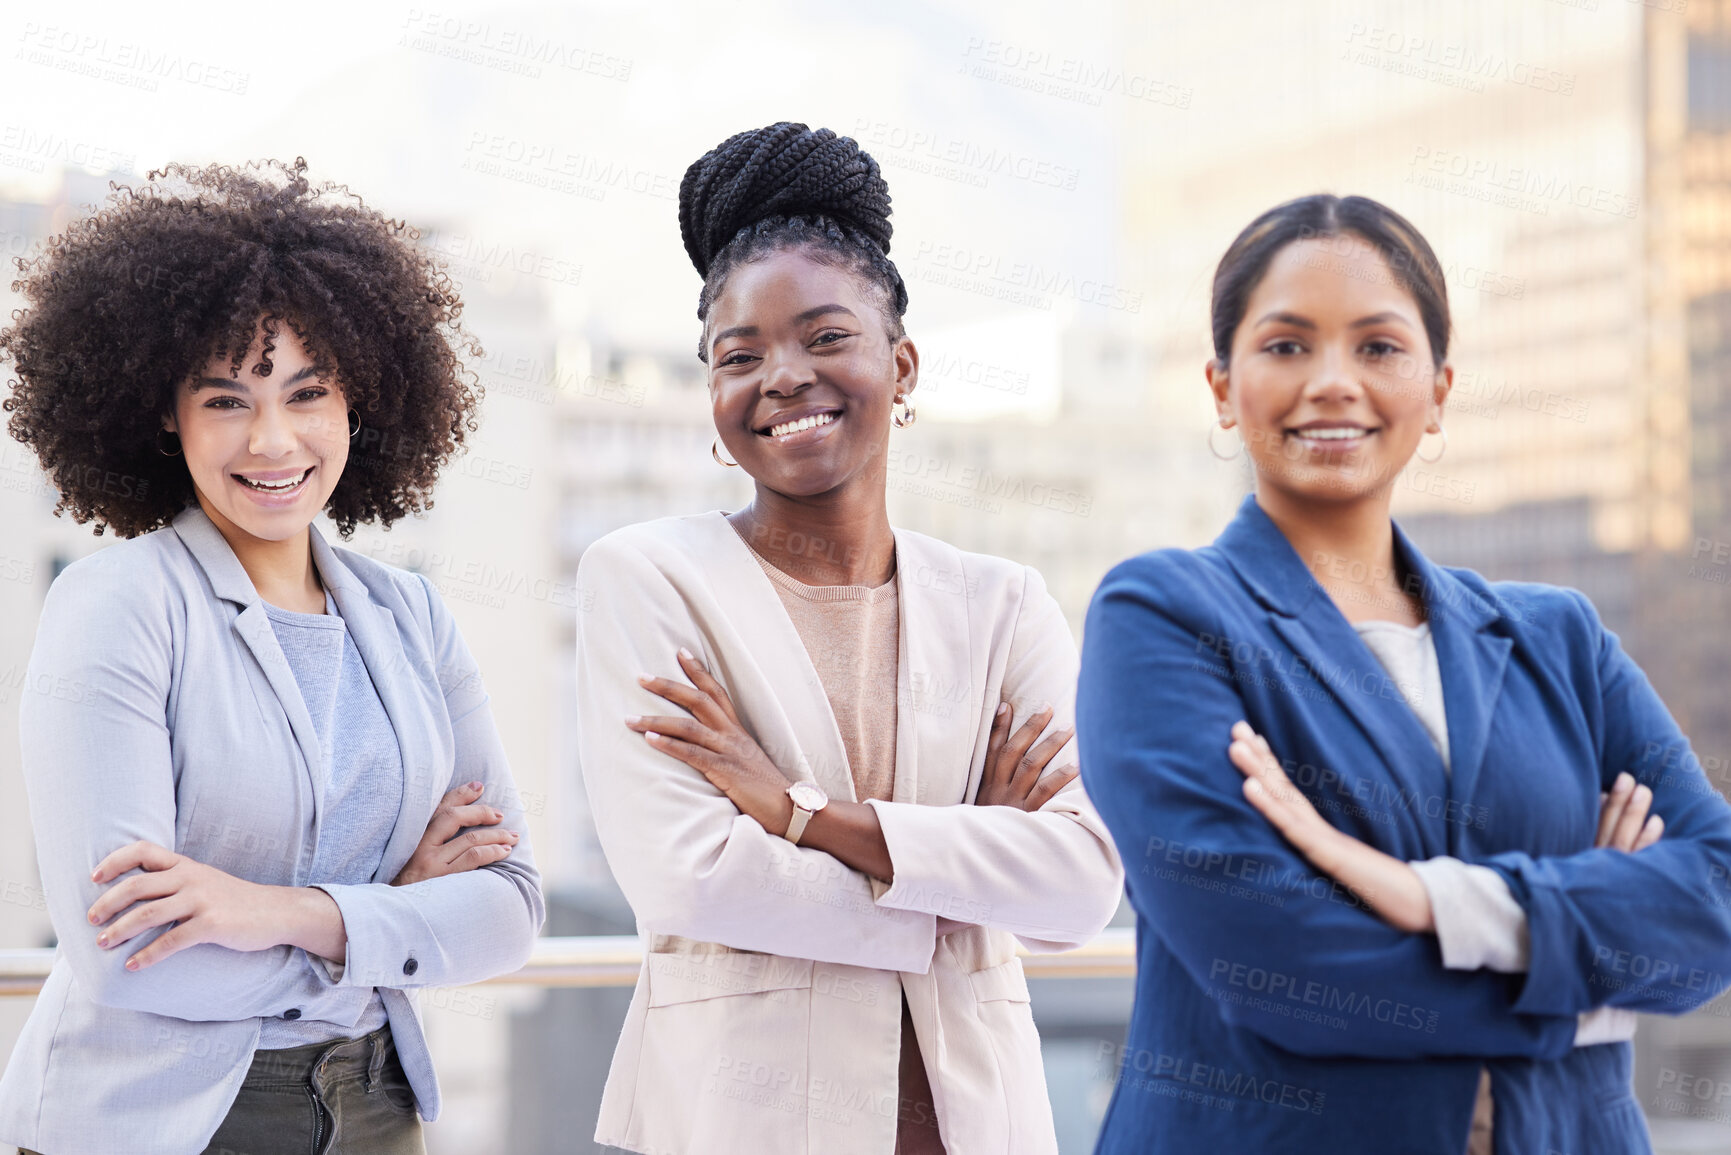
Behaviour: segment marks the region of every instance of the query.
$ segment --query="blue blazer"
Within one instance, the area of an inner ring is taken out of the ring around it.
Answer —
[[[1631,1091],[1631,1045],[1572,1046],[1579,1013],[1604,1004],[1676,1015],[1705,1002],[1731,982],[1731,815],[1651,685],[1579,592],[1531,583],[1490,583],[1471,571],[1433,566],[1396,527],[1396,547],[1427,607],[1443,683],[1452,776],[1399,691],[1253,497],[1210,548],[1154,551],[1121,564],[1105,577],[1087,616],[1077,709],[1082,778],[1121,850],[1138,926],[1138,992],[1099,1152],[1236,1151],[1459,1155],[1465,1147],[1481,1064],[1492,1072],[1498,1152],[1624,1155],[1650,1150],[1642,1113]],[[1242,717],[1265,736],[1293,779],[1332,824],[1408,862],[1448,855],[1497,870],[1529,917],[1531,961],[1526,975],[1444,970],[1435,936],[1400,933],[1300,856],[1242,797],[1242,776],[1228,761],[1229,727]],[[1638,855],[1592,848],[1602,792],[1625,769],[1653,789],[1664,839]]]

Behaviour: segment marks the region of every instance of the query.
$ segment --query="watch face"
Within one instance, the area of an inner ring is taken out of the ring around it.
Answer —
[[[827,796],[822,790],[812,783],[802,781],[793,784],[789,789],[789,794],[796,806],[809,811],[815,811],[824,807],[828,800]]]

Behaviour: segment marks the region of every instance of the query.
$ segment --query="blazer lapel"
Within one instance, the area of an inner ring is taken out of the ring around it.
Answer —
[[[1471,800],[1486,754],[1489,731],[1512,647],[1512,640],[1494,630],[1501,617],[1495,607],[1453,575],[1431,563],[1395,525],[1396,548],[1404,554],[1409,572],[1418,574],[1436,647],[1443,689],[1450,751],[1450,797],[1460,803]],[[1458,823],[1448,824],[1451,847],[1462,832]]]
[[[960,552],[947,544],[919,534],[896,531],[897,581],[899,624],[896,766],[892,800],[901,803],[955,804],[969,800],[978,784],[972,779],[972,739],[978,728],[973,720],[951,718],[951,709],[979,709],[969,671],[975,649],[971,636],[968,586]]]
[[[314,836],[311,846],[315,846],[323,807],[324,776],[321,745],[296,680],[272,628],[263,603],[246,572],[219,531],[196,503],[174,518],[172,526],[199,565],[217,596],[241,607],[233,626],[236,635],[257,663],[284,712],[302,756],[306,782],[312,798]],[[311,847],[303,857],[310,862]]]
[[[450,777],[451,757],[435,743],[436,721],[415,691],[422,683],[411,663],[393,613],[373,600],[364,584],[352,573],[315,527],[311,528],[312,552],[321,577],[336,603],[395,734],[404,769],[402,795],[396,822],[373,881],[390,881],[418,846],[429,818]]]
[[[1273,671],[1295,692],[1312,682],[1325,688],[1362,729],[1382,759],[1387,773],[1402,796],[1417,800],[1415,817],[1428,845],[1440,827],[1425,821],[1424,799],[1440,797],[1448,787],[1441,758],[1396,684],[1316,580],[1286,538],[1250,496],[1216,544],[1256,596],[1272,611],[1271,624],[1301,660],[1297,668]],[[1445,713],[1453,712],[1445,681]],[[1455,729],[1450,718],[1451,754]]]
[[[744,701],[737,682],[714,664],[723,655],[715,654],[711,667],[730,689],[740,710],[769,708],[779,712],[779,719],[760,719],[756,737],[780,768],[819,785],[829,797],[857,801],[853,779],[839,730],[818,673],[771,580],[750,549],[720,511],[694,519],[694,559],[722,609],[722,620],[711,624],[712,629],[732,628],[742,643],[737,652],[749,655],[771,692],[750,702]],[[791,750],[762,724],[774,720],[793,737]]]

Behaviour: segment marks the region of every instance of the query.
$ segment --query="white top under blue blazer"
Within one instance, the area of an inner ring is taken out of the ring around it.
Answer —
[[[0,1140],[57,1155],[105,1155],[120,1150],[190,1155],[203,1149],[237,1095],[267,1017],[358,1024],[376,989],[382,994],[396,1045],[424,1118],[436,1118],[440,1097],[420,1021],[415,988],[475,982],[522,966],[544,919],[544,906],[523,815],[477,667],[446,608],[427,579],[331,546],[313,529],[313,560],[371,676],[402,752],[403,784],[395,820],[373,881],[339,886],[311,875],[325,814],[319,738],[258,594],[216,526],[194,505],[165,528],[107,548],[65,569],[46,598],[20,711],[23,766],[44,891],[59,943],[57,959],[0,1081]],[[298,947],[243,952],[201,943],[135,974],[123,962],[159,930],[110,952],[98,948],[85,912],[104,889],[89,874],[111,851],[144,838],[237,876],[270,886],[322,885],[342,910],[349,945],[340,976]],[[411,856],[444,792],[473,780],[523,837],[503,863],[402,887],[388,885]]]

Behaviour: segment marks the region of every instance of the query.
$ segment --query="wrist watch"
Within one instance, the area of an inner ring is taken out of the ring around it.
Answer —
[[[823,790],[812,782],[798,781],[788,787],[786,791],[793,803],[794,809],[788,828],[784,836],[789,842],[797,845],[811,817],[827,806],[829,799]]]

